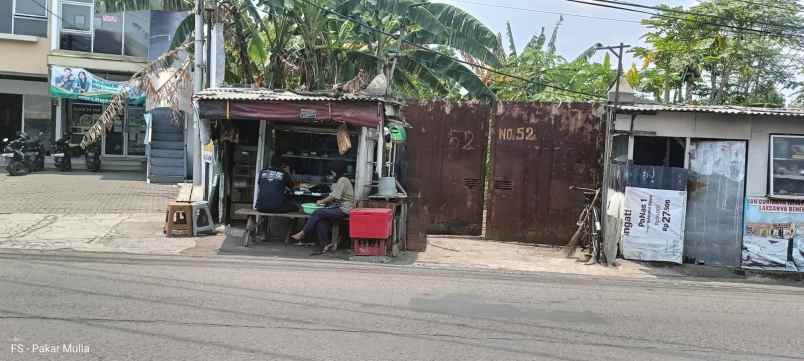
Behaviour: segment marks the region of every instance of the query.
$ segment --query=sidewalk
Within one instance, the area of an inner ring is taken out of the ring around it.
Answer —
[[[528,272],[549,272],[611,277],[645,278],[674,277],[743,278],[732,270],[724,268],[689,265],[673,265],[661,263],[645,263],[619,259],[614,267],[599,265],[587,265],[574,258],[566,258],[559,247],[517,243],[489,241],[471,237],[429,236],[426,252],[407,254],[398,262],[437,267],[461,267]]]
[[[178,187],[170,184],[145,184],[143,173],[105,172],[96,173],[75,171],[66,173],[54,172],[41,172],[19,177],[0,176],[0,248],[26,250],[56,250],[69,249],[78,251],[147,254],[177,254],[185,252],[195,255],[215,255],[223,237],[222,231],[213,236],[195,237],[165,237],[162,231],[167,203],[177,195]]]

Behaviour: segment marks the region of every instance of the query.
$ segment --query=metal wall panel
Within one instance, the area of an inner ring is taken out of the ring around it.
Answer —
[[[688,188],[688,203],[685,232],[684,257],[686,262],[725,266],[739,266],[742,246],[742,223],[745,185],[746,141],[724,141],[692,140],[689,152],[690,158]]]
[[[412,203],[408,217],[408,250],[423,250],[426,246],[426,233],[466,235],[480,235],[482,228],[485,157],[487,146],[490,109],[488,105],[477,103],[453,103],[441,101],[408,104],[403,111],[405,119],[413,126],[408,132],[407,170],[405,185]]]
[[[488,238],[506,241],[528,241],[553,244],[565,244],[576,229],[575,223],[583,204],[581,194],[567,190],[572,185],[596,188],[602,176],[601,158],[604,136],[601,119],[602,106],[583,103],[502,103],[497,106],[495,113],[495,128],[492,137],[492,182],[487,229]]]

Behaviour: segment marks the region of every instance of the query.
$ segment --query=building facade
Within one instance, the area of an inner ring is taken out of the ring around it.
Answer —
[[[53,134],[52,123],[54,107],[48,94],[48,74],[47,55],[50,49],[50,25],[48,9],[41,4],[42,0],[0,0],[0,54],[3,54],[3,59],[0,63],[0,138],[14,138],[18,132],[25,130],[30,133],[38,133]]]
[[[762,270],[804,272],[804,122],[804,112],[797,109],[771,109],[728,106],[696,106],[641,104],[627,104],[619,107],[615,125],[612,168],[613,178],[607,210],[609,216],[622,218],[620,239],[624,256],[635,259],[668,261],[672,258],[679,262]],[[676,201],[670,195],[679,194],[677,212],[673,213]],[[644,235],[635,233],[644,227]]]
[[[71,97],[51,90],[50,84],[57,80],[52,74],[58,69],[57,76],[64,77],[64,68],[70,75],[69,82],[77,84],[89,78],[111,82],[128,80],[134,73],[169,49],[175,31],[181,21],[187,16],[187,12],[147,10],[139,11],[106,12],[95,5],[94,0],[0,0],[0,54],[15,54],[0,63],[0,137],[12,137],[21,130],[31,134],[42,132],[47,143],[66,135],[77,151],[84,133],[102,113],[108,100],[89,97]],[[143,104],[129,104],[124,113],[113,125],[102,141],[103,158],[130,161],[130,168],[144,169],[146,124]]]

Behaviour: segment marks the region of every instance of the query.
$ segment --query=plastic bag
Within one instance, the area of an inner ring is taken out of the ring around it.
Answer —
[[[339,153],[342,155],[346,154],[350,150],[352,146],[348,130],[347,124],[342,124],[338,129],[336,133],[338,147],[339,149]]]

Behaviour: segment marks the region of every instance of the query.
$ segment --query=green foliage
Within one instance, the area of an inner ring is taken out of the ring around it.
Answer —
[[[784,98],[779,94],[782,89],[798,88],[798,83],[794,81],[801,68],[800,56],[796,54],[801,46],[801,37],[791,34],[800,32],[803,19],[798,14],[796,0],[768,0],[767,6],[755,6],[742,1],[730,0],[705,0],[687,9],[692,15],[679,14],[668,8],[662,12],[666,17],[656,16],[642,22],[651,29],[643,36],[649,47],[635,49],[635,54],[643,63],[637,75],[632,74],[637,90],[653,94],[657,101],[670,103],[733,104],[737,105],[784,106]],[[763,34],[723,26],[762,29]]]
[[[329,90],[356,77],[362,69],[370,78],[381,72],[389,76],[394,68],[392,87],[405,96],[447,96],[491,99],[495,96],[476,72],[452,58],[471,58],[473,62],[494,67],[502,65],[498,55],[502,53],[497,35],[471,15],[454,6],[426,1],[402,0],[218,0],[217,7],[223,10],[225,48],[227,57],[225,81],[230,84],[254,85],[273,88],[317,90]],[[99,0],[99,11],[118,11],[122,9],[194,9],[194,0]],[[174,35],[174,46],[193,38],[194,18],[190,13]],[[383,34],[326,10],[330,9],[381,30]]]
[[[500,69],[502,73],[511,74],[529,81],[498,75],[493,76],[491,88],[499,99],[511,101],[592,101],[588,95],[577,94],[549,87],[543,84],[556,85],[563,88],[582,93],[604,96],[616,77],[616,71],[612,66],[611,60],[608,54],[604,55],[603,63],[592,63],[591,59],[600,44],[595,44],[570,62],[555,52],[558,35],[558,31],[563,19],[559,19],[548,41],[543,27],[539,35],[534,35],[519,56],[513,55],[508,57]]]

